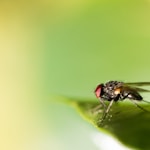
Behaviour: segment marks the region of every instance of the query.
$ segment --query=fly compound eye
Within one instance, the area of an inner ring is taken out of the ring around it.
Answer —
[[[102,84],[101,84],[97,86],[94,92],[95,92],[96,97],[99,98],[100,98],[102,88]]]

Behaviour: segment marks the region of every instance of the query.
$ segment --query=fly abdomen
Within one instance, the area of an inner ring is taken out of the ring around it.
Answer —
[[[129,94],[127,98],[134,100],[138,100],[140,101],[144,98],[142,96],[136,93],[137,94],[133,93],[135,94]]]
[[[143,98],[138,92],[134,91],[124,91],[122,95],[123,100],[124,99],[128,98],[126,99],[138,100],[139,100],[139,101],[143,99]]]

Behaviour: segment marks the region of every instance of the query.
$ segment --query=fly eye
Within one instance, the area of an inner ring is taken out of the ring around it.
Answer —
[[[95,92],[96,97],[99,98],[101,94],[102,85],[101,84],[97,86],[94,92]]]

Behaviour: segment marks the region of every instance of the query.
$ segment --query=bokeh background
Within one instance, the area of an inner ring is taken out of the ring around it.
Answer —
[[[1,135],[0,146],[1,150],[9,149],[14,150],[69,150],[84,149],[89,150],[106,149],[108,136],[104,132],[97,136],[97,131],[94,127],[83,120],[74,109],[66,105],[56,102],[62,100],[61,96],[66,96],[84,98],[94,98],[93,90],[98,83],[105,82],[109,80],[118,80],[131,82],[136,81],[150,81],[150,0],[99,0],[49,0],[11,1],[7,0],[0,2],[0,67],[1,71],[0,84],[1,91],[0,98],[0,131]],[[96,143],[100,143],[101,147]]]

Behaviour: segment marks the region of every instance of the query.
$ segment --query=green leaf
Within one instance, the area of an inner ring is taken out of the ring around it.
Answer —
[[[101,123],[101,118],[103,113],[103,109],[101,105],[98,101],[94,100],[87,100],[71,98],[67,102],[76,108],[81,115],[88,121],[93,124],[93,125],[99,129],[104,129],[108,131],[114,135],[116,137],[123,143],[131,147],[137,148],[139,149],[146,150],[150,149],[150,144],[149,140],[150,134],[150,112],[146,112],[142,110],[137,107],[132,103],[129,103],[129,100],[121,101],[113,104],[109,113],[102,124]],[[137,103],[142,107],[147,110],[150,110],[150,105],[143,102]],[[109,104],[109,103],[110,102],[106,103]]]

